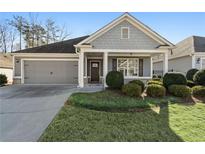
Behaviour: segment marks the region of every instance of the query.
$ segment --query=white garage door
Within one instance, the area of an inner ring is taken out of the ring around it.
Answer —
[[[78,82],[78,62],[76,61],[24,61],[24,83],[27,84],[77,84]]]

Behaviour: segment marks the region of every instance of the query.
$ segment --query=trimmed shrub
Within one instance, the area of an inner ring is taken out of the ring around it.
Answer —
[[[191,80],[187,80],[187,86],[189,86],[191,88],[197,85],[192,81]]]
[[[205,69],[198,71],[194,76],[194,82],[197,84],[201,85],[205,85]]]
[[[108,73],[106,77],[106,84],[107,84],[109,88],[114,89],[121,89],[122,85],[123,87],[124,82],[124,78],[122,73],[117,71],[112,71]]]
[[[146,91],[148,96],[153,97],[161,97],[165,96],[166,92],[165,86],[164,88],[162,85],[153,84],[149,84],[151,85],[148,85]]]
[[[157,78],[157,75],[155,73],[152,78],[155,79],[153,78]]]
[[[145,84],[140,80],[133,80],[128,83],[134,83],[140,86],[141,86],[142,92],[143,92],[145,88]]]
[[[192,88],[192,91],[194,96],[205,97],[205,86],[196,86]]]
[[[147,83],[148,85],[153,84],[155,84],[163,86],[163,83],[161,81],[153,80],[149,80]]]
[[[140,97],[142,93],[142,90],[140,85],[133,83],[129,83],[122,86],[122,93],[124,93],[126,95],[133,97],[133,96],[138,97]]]
[[[7,84],[7,79],[6,75],[2,74],[0,74],[0,86],[2,86],[6,84]]]
[[[176,85],[174,84],[179,85],[187,85],[187,81],[186,77],[182,74],[177,72],[168,72],[170,73],[166,73],[164,76],[163,81],[163,85],[167,88],[171,85]]]
[[[191,88],[187,87],[189,86],[183,85],[171,85],[171,87],[170,85],[168,89],[169,93],[170,93],[175,96],[180,97],[187,98],[191,96],[191,92],[192,92]]]
[[[159,78],[154,78],[151,80],[156,81],[163,81]]]
[[[197,69],[192,69],[188,70],[188,72],[186,74],[187,81],[188,80],[194,81],[193,80],[193,78],[196,73],[196,72],[200,71]]]
[[[160,75],[158,75],[158,78],[161,79],[163,77]]]

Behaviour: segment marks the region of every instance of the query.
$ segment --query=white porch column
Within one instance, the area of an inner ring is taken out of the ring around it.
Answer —
[[[153,76],[153,59],[151,55],[150,60],[150,75],[152,79]]]
[[[164,53],[163,62],[163,75],[168,72],[168,52],[166,52]]]
[[[24,84],[24,60],[21,59],[21,84]]]
[[[85,70],[85,75],[87,78],[87,56],[85,55],[84,54],[85,58],[85,66],[84,64]]]
[[[195,55],[192,55],[192,68],[196,68],[195,63]]]
[[[104,84],[103,82],[105,88],[106,86],[107,88],[106,81],[106,76],[108,72],[108,53],[106,52],[104,52],[103,57],[103,80]]]
[[[79,86],[80,88],[84,87],[84,52],[81,51],[79,54],[79,59],[78,66],[79,64],[78,69],[79,74],[78,72],[78,78]]]

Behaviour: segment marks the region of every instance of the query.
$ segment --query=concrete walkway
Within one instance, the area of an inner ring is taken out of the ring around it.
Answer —
[[[65,102],[70,95],[74,92],[82,91],[83,92],[89,92],[102,90],[102,87],[97,87],[93,88],[89,87],[81,89],[74,87],[76,86],[62,85],[38,85],[33,86],[25,85],[17,85],[13,86],[0,87],[0,141],[37,141],[40,136],[58,112]]]

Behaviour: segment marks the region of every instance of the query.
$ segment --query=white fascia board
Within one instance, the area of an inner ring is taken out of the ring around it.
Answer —
[[[65,58],[74,57],[78,57],[78,54],[74,53],[70,54],[72,53],[65,54],[67,53],[61,53],[63,54],[58,53],[60,54],[56,53],[13,53],[12,54],[16,56],[14,57],[39,57],[46,58],[44,57],[52,58],[50,57],[56,58],[54,57],[59,58],[63,58],[67,57]]]
[[[92,45],[74,45],[75,48],[92,48]]]
[[[102,53],[106,52],[111,53],[137,53],[144,54],[148,53],[152,54],[156,54],[168,52],[167,50],[132,50],[116,49],[84,49],[83,52],[88,52],[93,53],[91,52],[96,53]]]
[[[194,52],[193,55],[198,56],[205,56],[205,52]]]

